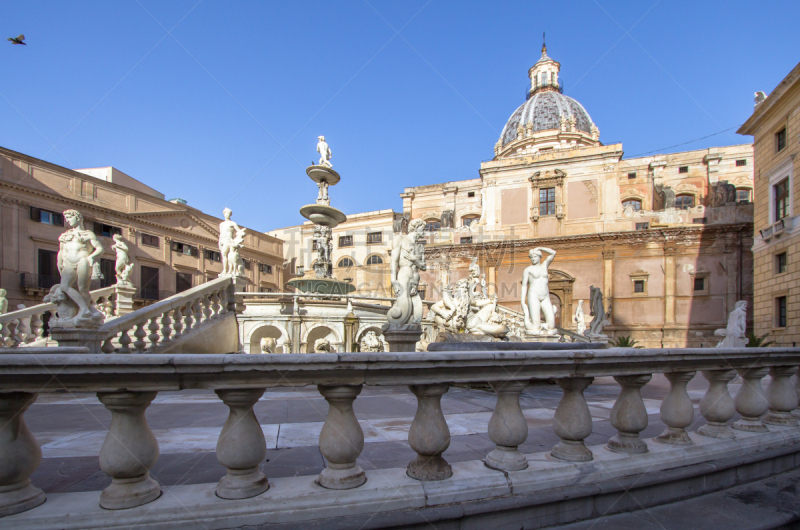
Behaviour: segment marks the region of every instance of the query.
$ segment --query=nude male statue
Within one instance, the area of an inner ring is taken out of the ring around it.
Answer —
[[[325,136],[318,136],[319,141],[317,146],[317,150],[321,156],[317,165],[329,167],[333,167],[329,160],[332,158],[332,154],[331,150],[329,146],[325,141]]]
[[[236,276],[239,274],[238,265],[238,251],[243,244],[245,229],[239,227],[237,223],[231,220],[232,210],[225,208],[223,212],[225,220],[220,225],[219,245],[222,263],[222,271],[221,275]]]
[[[544,313],[546,333],[551,334],[555,333],[555,318],[554,309],[550,301],[548,267],[555,257],[556,251],[545,247],[537,247],[528,252],[532,264],[523,271],[521,303],[524,316],[526,330],[536,333],[542,333],[541,318],[540,314]],[[542,261],[543,253],[550,254]]]
[[[71,227],[59,237],[59,251],[57,257],[57,266],[61,276],[60,291],[77,305],[78,311],[76,317],[81,319],[94,317],[90,292],[90,282],[95,258],[101,255],[104,249],[94,233],[84,228],[82,214],[76,210],[65,210],[63,214],[66,222]]]

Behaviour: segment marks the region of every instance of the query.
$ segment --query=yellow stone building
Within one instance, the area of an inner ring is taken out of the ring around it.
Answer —
[[[780,345],[795,345],[800,339],[800,207],[800,192],[794,179],[800,168],[800,69],[799,63],[767,97],[762,92],[756,93],[756,103],[753,115],[738,129],[739,134],[754,136],[755,156],[754,283],[755,288],[754,315],[755,333],[759,335],[769,333],[769,339]]]

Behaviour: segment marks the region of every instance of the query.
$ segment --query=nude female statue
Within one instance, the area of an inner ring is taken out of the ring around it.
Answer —
[[[424,258],[424,247],[420,240],[423,236],[425,222],[421,219],[415,219],[409,223],[409,231],[407,235],[400,234],[394,238],[391,256],[391,281],[396,298],[395,303],[388,313],[388,329],[406,329],[414,326],[418,326],[422,319],[423,304],[417,290],[420,279],[419,270],[426,270]]]
[[[224,208],[223,213],[225,220],[220,225],[220,230],[219,245],[222,263],[222,276],[239,276],[239,250],[243,245],[245,229],[239,227],[237,223],[231,220],[232,211],[228,208]]]
[[[734,310],[729,315],[728,321],[726,329],[717,329],[714,335],[724,337],[716,347],[728,347],[741,348],[746,347],[748,340],[745,335],[746,331],[746,313],[747,301],[737,301]]]
[[[116,253],[116,258],[115,269],[118,284],[130,284],[130,277],[132,272],[133,266],[128,256],[129,249],[119,234],[114,234],[112,237],[114,241],[112,248]]]
[[[532,265],[526,268],[523,274],[521,303],[525,321],[526,330],[536,333],[542,333],[541,316],[543,312],[545,319],[545,333],[550,334],[555,333],[555,316],[553,307],[550,300],[548,267],[555,257],[556,251],[545,247],[537,247],[528,252]],[[542,261],[543,253],[550,254]]]

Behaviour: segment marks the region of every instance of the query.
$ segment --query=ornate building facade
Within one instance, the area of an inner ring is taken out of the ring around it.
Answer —
[[[21,303],[29,306],[41,302],[43,294],[60,281],[56,260],[59,235],[65,230],[62,211],[74,208],[83,214],[86,228],[94,231],[105,248],[100,261],[103,285],[115,283],[113,235],[120,234],[130,249],[129,255],[135,264],[132,280],[137,289],[136,299],[141,303],[161,299],[217,277],[221,270],[218,242],[220,218],[203,213],[179,199],[167,202],[163,194],[113,168],[72,170],[0,147],[0,229],[2,234],[0,288],[7,289],[10,309]],[[249,291],[277,290],[283,283],[283,241],[254,230],[248,230],[242,252]]]

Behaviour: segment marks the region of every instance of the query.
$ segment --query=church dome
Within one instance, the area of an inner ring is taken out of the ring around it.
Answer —
[[[546,45],[542,45],[542,57],[529,70],[530,86],[526,92],[527,97],[525,102],[515,110],[504,127],[495,148],[495,154],[502,158],[535,155],[544,150],[572,149],[599,146],[599,131],[584,107],[574,99],[563,94],[563,86],[560,79],[560,64],[546,55]]]

